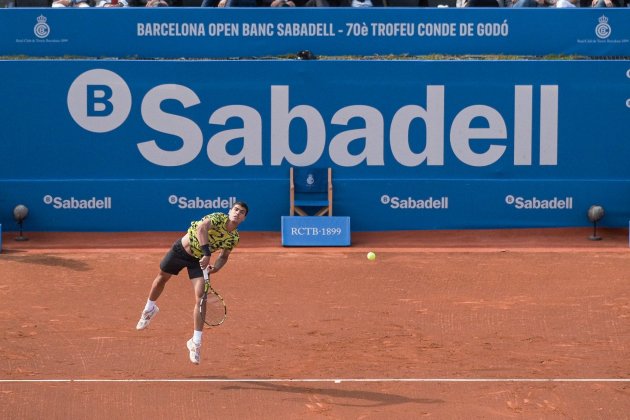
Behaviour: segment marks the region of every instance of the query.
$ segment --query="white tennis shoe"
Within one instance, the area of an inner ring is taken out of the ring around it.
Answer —
[[[192,338],[190,339],[189,339],[187,343],[187,347],[189,351],[189,355],[190,361],[194,364],[199,364],[200,362],[200,353],[201,345],[197,345],[193,342]]]
[[[138,330],[142,330],[148,327],[152,319],[159,313],[159,309],[157,305],[154,305],[153,309],[149,311],[146,311],[146,310],[142,312],[141,317],[137,324],[136,329]]]

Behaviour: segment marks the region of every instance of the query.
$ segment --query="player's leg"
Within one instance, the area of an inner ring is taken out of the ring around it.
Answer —
[[[195,305],[193,317],[193,323],[195,331],[203,331],[205,313],[202,312],[206,309],[201,307],[202,303],[202,299],[204,294],[204,285],[205,285],[203,277],[199,278],[192,279],[193,288],[195,296]]]
[[[151,322],[159,312],[159,308],[155,303],[163,291],[166,284],[172,275],[161,271],[160,272],[153,281],[149,296],[136,327],[137,330],[142,330],[148,327]]]
[[[183,248],[180,239],[173,244],[160,263],[160,271],[154,280],[146,303],[136,327],[137,330],[142,330],[148,327],[153,318],[158,314],[159,308],[155,303],[163,291],[168,281],[172,275],[177,275],[186,265],[185,258],[186,254]]]
[[[196,277],[191,279],[192,284],[195,297],[195,304],[193,314],[193,336],[187,343],[187,347],[189,351],[189,357],[192,363],[198,364],[200,361],[200,352],[202,341],[202,336],[205,312],[202,306],[202,300],[204,292],[204,277]]]
[[[163,291],[168,281],[172,276],[172,274],[164,272],[165,271],[160,271],[160,272],[153,281],[151,289],[149,295],[149,300],[155,302],[159,298]]]

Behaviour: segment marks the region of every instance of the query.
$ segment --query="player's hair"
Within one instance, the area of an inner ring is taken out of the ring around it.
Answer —
[[[249,208],[248,206],[245,202],[241,201],[238,201],[237,203],[236,201],[232,207],[238,205],[242,207],[246,210],[246,214],[247,216],[249,212]]]

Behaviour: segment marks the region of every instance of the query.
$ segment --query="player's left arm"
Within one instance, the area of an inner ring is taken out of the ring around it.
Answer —
[[[221,253],[215,260],[213,265],[210,265],[209,273],[215,273],[217,272],[227,263],[231,250],[227,249],[222,249]]]

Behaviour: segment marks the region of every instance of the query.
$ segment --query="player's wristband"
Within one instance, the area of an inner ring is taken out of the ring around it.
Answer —
[[[200,246],[202,247],[200,247],[205,257],[206,256],[210,256],[211,254],[210,246],[207,244],[203,245]]]

